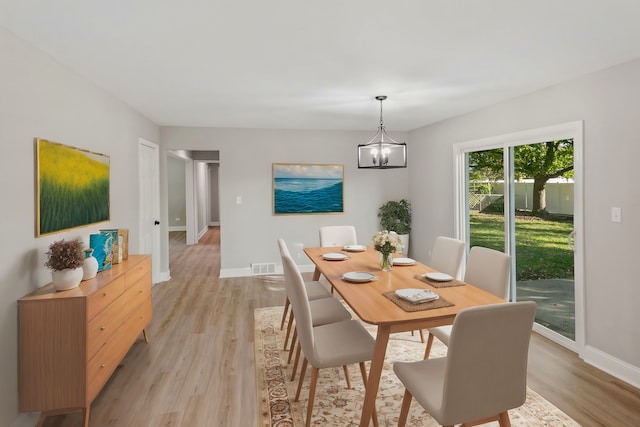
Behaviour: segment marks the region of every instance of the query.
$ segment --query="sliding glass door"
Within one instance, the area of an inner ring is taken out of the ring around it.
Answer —
[[[581,176],[581,165],[575,164],[581,157],[581,123],[568,129],[545,129],[525,137],[518,134],[456,145],[458,172],[458,236],[468,242],[468,246],[484,246],[508,253],[512,258],[511,285],[511,301],[531,300],[537,302],[536,330],[570,348],[577,350],[583,338],[581,250],[575,251],[577,238],[575,230],[581,227],[581,197],[576,195],[576,188],[581,189],[575,178]]]

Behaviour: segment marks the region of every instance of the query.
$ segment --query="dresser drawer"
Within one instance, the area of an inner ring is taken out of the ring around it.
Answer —
[[[87,334],[88,336],[87,350],[88,358],[91,359],[100,348],[104,346],[114,333],[118,332],[129,315],[127,308],[127,300],[123,294],[99,313],[93,319],[89,321]]]
[[[142,302],[146,300],[150,300],[152,292],[151,287],[151,274],[148,270],[139,280],[126,290],[125,294],[128,302],[129,307],[133,308],[138,306]]]
[[[130,287],[140,280],[147,273],[151,273],[151,262],[150,258],[139,263],[133,268],[126,272],[126,287]],[[151,278],[149,276],[149,282],[151,282]]]
[[[111,303],[117,299],[124,291],[125,278],[124,275],[119,277],[97,291],[87,297],[87,318],[91,319]]]
[[[87,368],[87,389],[89,401],[92,401],[117,367],[135,341],[136,338],[131,331],[121,329],[117,334],[113,335],[97,353],[89,360]]]
[[[136,307],[127,323],[127,328],[130,328],[138,334],[147,327],[150,322],[152,318],[152,304],[151,299],[148,299],[143,302],[137,307]]]

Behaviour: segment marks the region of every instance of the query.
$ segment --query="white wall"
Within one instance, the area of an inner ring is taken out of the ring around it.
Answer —
[[[208,173],[209,175],[209,203],[209,224],[215,224],[219,225],[219,196],[218,173],[218,168],[219,168],[217,163],[209,163]]]
[[[340,224],[352,224],[356,226],[359,241],[367,245],[378,227],[377,209],[386,200],[407,197],[408,169],[382,170],[357,169],[356,149],[358,144],[368,141],[375,131],[375,122],[371,132],[327,131],[259,130],[206,128],[162,127],[160,143],[164,149],[220,150],[219,184],[220,194],[221,249],[221,275],[248,274],[250,262],[281,262],[275,241],[281,237],[286,240],[296,261],[302,265],[310,263],[301,251],[303,246],[316,246],[318,242],[318,228],[323,225]],[[344,215],[310,215],[272,216],[272,163],[304,163],[343,164],[345,169]],[[404,141],[406,134],[389,131],[394,138]],[[242,204],[236,204],[236,196],[242,196]],[[161,164],[161,172],[167,165]],[[160,190],[166,193],[166,186]]]
[[[206,162],[196,161],[195,164],[195,188],[197,212],[197,228],[198,236],[202,236],[206,232],[208,225],[208,220],[207,216],[208,208],[208,198],[207,194],[208,186],[208,166]]]
[[[154,124],[94,85],[62,66],[40,51],[17,39],[0,27],[0,55],[2,62],[0,69],[0,178],[0,209],[2,216],[0,223],[0,292],[0,343],[0,426],[10,426],[18,414],[17,373],[18,364],[17,315],[17,299],[51,281],[50,273],[43,265],[48,245],[54,240],[81,238],[87,244],[89,235],[101,228],[121,227],[130,229],[130,252],[136,253],[138,246],[138,198],[135,190],[138,177],[137,143],[139,137],[158,142],[159,130]],[[35,238],[35,163],[34,136],[109,155],[111,166],[111,221],[100,225],[81,228],[45,237]]]
[[[580,120],[584,120],[584,186],[586,325],[586,348],[583,354],[586,360],[640,387],[640,288],[636,269],[640,223],[634,222],[640,213],[640,192],[636,181],[637,163],[640,156],[639,126],[640,102],[640,60],[636,60],[488,108],[411,132],[409,140],[411,144],[409,192],[414,208],[414,222],[412,242],[415,257],[428,260],[431,246],[436,235],[454,235],[452,144],[461,142]],[[610,208],[622,207],[622,223],[611,223]],[[435,182],[450,184],[446,185],[429,185]]]
[[[186,183],[185,166],[184,159],[168,156],[167,162],[168,200],[168,221],[167,223],[170,230],[186,230],[186,202],[185,187]]]

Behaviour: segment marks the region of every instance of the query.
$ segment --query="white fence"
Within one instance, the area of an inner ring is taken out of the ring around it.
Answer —
[[[552,214],[573,215],[574,194],[572,182],[548,182],[545,187],[547,211]],[[469,199],[470,209],[475,210],[481,210],[485,208],[490,204],[502,197],[503,191],[503,182],[495,182],[491,184],[491,194],[485,194],[470,192]],[[514,184],[515,196],[515,209],[520,210],[531,211],[533,204],[533,182],[519,182]]]

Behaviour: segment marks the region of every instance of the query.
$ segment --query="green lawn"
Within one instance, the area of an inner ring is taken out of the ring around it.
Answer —
[[[572,222],[565,219],[559,220],[544,220],[536,217],[526,216],[517,216],[516,221],[516,268],[518,281],[558,278],[573,279],[573,253],[567,245],[567,237],[573,228]],[[482,213],[470,215],[470,224],[471,246],[483,246],[504,251],[504,224],[502,215],[486,214]]]

